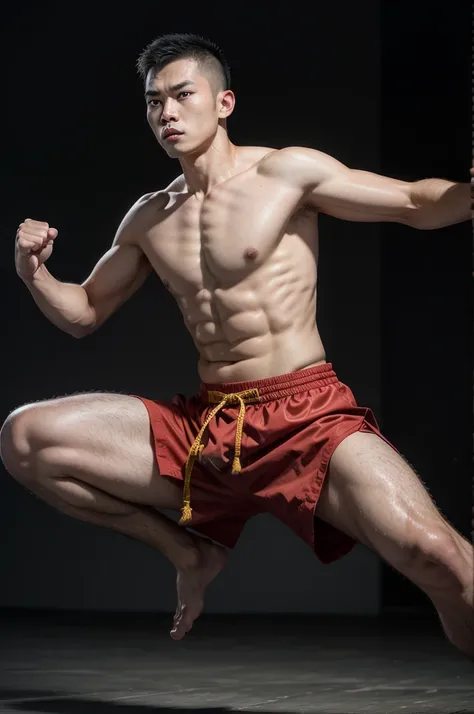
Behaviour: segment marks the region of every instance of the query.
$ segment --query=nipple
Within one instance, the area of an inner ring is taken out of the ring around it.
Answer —
[[[246,249],[244,255],[245,259],[251,260],[255,260],[258,256],[258,250],[252,247]]]
[[[162,281],[165,288],[169,290],[170,288],[170,284],[168,280],[167,279],[163,279],[163,281]]]

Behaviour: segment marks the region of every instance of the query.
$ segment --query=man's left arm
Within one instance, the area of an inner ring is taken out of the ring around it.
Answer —
[[[356,169],[351,169],[324,153],[310,149],[296,147],[283,150],[286,154],[286,165],[290,178],[299,182],[308,203],[321,212],[346,220],[369,222],[380,221],[401,223],[423,230],[441,228],[471,219],[471,183],[458,183],[436,178],[430,178],[412,182],[407,182]]]

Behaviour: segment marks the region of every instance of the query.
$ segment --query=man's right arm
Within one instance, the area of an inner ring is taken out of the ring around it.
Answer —
[[[143,283],[152,269],[140,246],[137,238],[144,229],[144,214],[149,196],[145,196],[135,203],[126,215],[119,227],[111,247],[102,257],[92,271],[89,277],[80,285],[61,282],[51,275],[42,262],[31,276],[21,258],[17,244],[17,271],[45,316],[59,328],[77,338],[90,334],[106,321],[109,316],[121,305],[132,296]],[[28,238],[33,238],[22,223],[23,233],[19,233],[18,243],[28,244]],[[30,256],[41,255],[42,251],[33,251]]]

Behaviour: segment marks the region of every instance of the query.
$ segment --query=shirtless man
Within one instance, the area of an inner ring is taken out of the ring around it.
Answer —
[[[91,334],[140,287],[153,269],[175,297],[199,354],[200,393],[191,399],[178,394],[171,404],[134,396],[97,393],[76,395],[22,406],[9,415],[1,432],[1,453],[6,468],[18,482],[67,515],[112,529],[155,547],[177,567],[178,604],[171,633],[175,640],[183,637],[201,611],[205,586],[216,576],[249,517],[266,510],[282,520],[309,544],[324,563],[348,553],[356,541],[367,545],[429,595],[450,641],[469,657],[474,658],[473,549],[441,516],[414,471],[381,434],[371,411],[357,405],[349,388],[338,380],[327,358],[315,321],[318,243],[318,212],[353,221],[393,221],[421,229],[434,229],[470,219],[470,185],[432,179],[409,183],[346,167],[321,151],[298,147],[281,149],[236,146],[228,139],[227,122],[235,103],[225,59],[213,43],[191,35],[167,35],[154,40],[141,54],[138,65],[145,84],[147,120],[161,147],[181,164],[182,173],[167,188],[145,195],[132,206],[119,227],[112,245],[82,285],[66,284],[53,277],[44,266],[59,232],[46,222],[25,218],[16,235],[16,270],[41,310],[56,326],[77,338]],[[183,509],[180,525],[160,514],[159,509]]]

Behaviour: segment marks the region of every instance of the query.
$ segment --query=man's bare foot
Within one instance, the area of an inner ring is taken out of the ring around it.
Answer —
[[[177,571],[177,587],[178,603],[173,622],[173,626],[170,632],[171,637],[176,640],[181,640],[191,628],[194,621],[202,611],[204,599],[204,592],[207,586],[223,568],[227,559],[226,549],[203,538],[195,537],[195,543],[198,553],[196,566]]]

